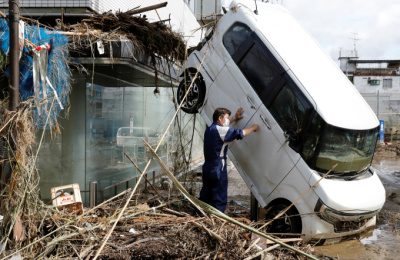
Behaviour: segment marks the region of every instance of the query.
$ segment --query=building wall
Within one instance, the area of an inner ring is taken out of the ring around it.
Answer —
[[[20,5],[22,8],[27,7],[45,7],[49,8],[56,7],[80,7],[89,8],[97,12],[104,12],[110,10],[114,11],[119,9],[123,11],[129,10],[134,7],[130,0],[20,0]],[[8,1],[3,1],[0,5],[0,7],[8,7]]]
[[[357,89],[365,99],[380,120],[384,120],[386,132],[390,132],[390,128],[400,127],[400,75],[375,76],[370,76],[354,76],[353,81],[354,84]],[[383,87],[383,79],[392,79],[392,87]],[[379,80],[379,85],[370,84],[368,79]]]
[[[375,93],[378,91],[383,94],[395,94],[400,93],[400,75],[392,76],[393,75],[381,76],[372,76],[366,75],[368,76],[354,76],[353,81],[353,82],[356,87],[360,92],[361,93]],[[384,87],[383,85],[384,79],[391,79],[392,81],[392,87]],[[379,85],[373,85],[368,82],[369,79],[378,80],[379,80]]]

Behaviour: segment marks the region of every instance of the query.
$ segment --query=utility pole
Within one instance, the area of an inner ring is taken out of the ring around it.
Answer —
[[[9,52],[10,59],[10,63],[9,92],[9,111],[16,111],[19,104],[19,55],[20,51],[19,34],[19,23],[20,17],[19,4],[19,0],[9,0],[9,18],[10,40],[10,54]]]

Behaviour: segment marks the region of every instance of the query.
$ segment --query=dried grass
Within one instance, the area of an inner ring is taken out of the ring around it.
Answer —
[[[0,198],[0,213],[4,218],[1,226],[0,233],[2,238],[0,242],[3,246],[3,250],[6,248],[12,248],[16,249],[23,245],[24,241],[31,241],[40,235],[40,228],[44,212],[48,211],[48,207],[39,199],[38,192],[38,185],[39,179],[36,168],[34,148],[35,142],[35,134],[36,130],[34,124],[32,101],[29,100],[21,104],[20,108],[15,113],[7,110],[8,100],[0,100],[0,111],[1,117],[0,121],[2,126],[0,136],[5,149],[7,159],[4,159],[2,165],[9,165],[11,170],[11,174],[5,183],[1,183]],[[16,232],[18,226],[22,226],[22,232]]]

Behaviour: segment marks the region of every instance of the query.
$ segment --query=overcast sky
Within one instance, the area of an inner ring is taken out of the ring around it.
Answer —
[[[353,33],[357,33],[355,36],[359,39],[356,43],[357,48],[360,59],[400,59],[400,0],[270,0],[270,2],[281,4],[291,12],[292,14],[320,44],[325,50],[334,60],[338,60],[339,49],[348,50],[354,50]],[[224,0],[226,5],[231,0]]]

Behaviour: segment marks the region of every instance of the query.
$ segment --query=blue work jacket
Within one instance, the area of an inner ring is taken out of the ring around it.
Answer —
[[[226,172],[226,156],[227,152],[228,144],[235,140],[239,139],[243,139],[243,129],[236,129],[223,126],[217,122],[213,122],[211,126],[206,129],[204,137],[204,152],[205,162],[203,166],[203,175],[207,175],[205,177],[210,180],[220,180],[221,176],[221,172]]]

